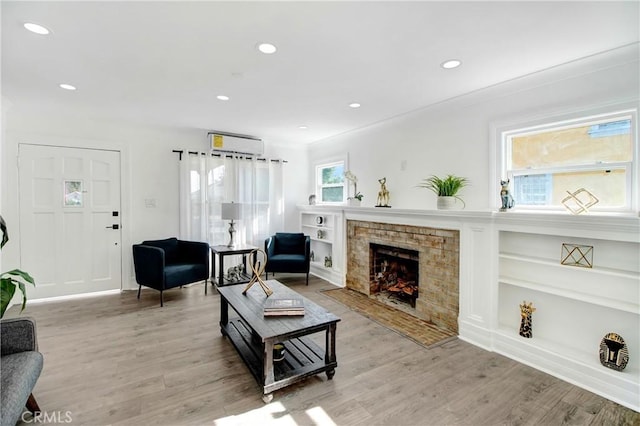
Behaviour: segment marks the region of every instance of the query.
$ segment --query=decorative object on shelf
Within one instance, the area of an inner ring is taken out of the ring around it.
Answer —
[[[318,226],[322,226],[324,223],[324,217],[320,216],[317,216],[315,219],[315,221]]]
[[[221,216],[222,220],[230,220],[229,232],[230,238],[229,242],[228,247],[233,248],[236,246],[235,238],[235,234],[234,221],[241,219],[241,204],[230,202],[232,203],[222,203],[221,210]]]
[[[587,213],[589,208],[598,203],[599,199],[589,191],[583,188],[581,188],[573,192],[566,191],[569,195],[562,200],[562,203],[565,207],[568,210],[572,213],[575,214]]]
[[[243,266],[242,264],[238,264],[238,265],[228,268],[227,273],[226,279],[230,281],[238,281],[241,279],[241,275],[243,271]]]
[[[273,347],[273,361],[275,362],[279,362],[283,360],[284,360],[285,354],[285,347],[283,343],[275,343]]]
[[[328,268],[332,267],[332,257],[330,256],[325,256],[324,262],[324,266]]]
[[[389,204],[390,194],[386,186],[386,177],[381,178],[377,181],[380,183],[381,187],[378,193],[377,202],[376,207],[391,207]]]
[[[310,253],[310,261],[314,261],[315,255],[313,249]]]
[[[268,297],[274,293],[266,284],[262,279],[261,276],[264,273],[268,260],[266,252],[260,249],[253,249],[249,254],[250,259],[254,259],[254,263],[250,264],[253,275],[251,279],[247,285],[242,292],[245,296],[247,292],[257,281],[260,286]],[[259,256],[260,252],[262,255],[262,261]]]
[[[317,239],[324,239],[325,235],[325,232],[322,230],[318,229],[317,232]]]
[[[316,195],[314,194],[310,194],[308,198],[308,204],[311,205],[315,205],[316,203]]]
[[[456,175],[447,175],[444,179],[433,175],[425,180],[417,186],[428,189],[435,193],[438,197],[437,206],[438,209],[451,210],[456,208],[456,201],[460,201],[462,204],[462,208],[466,207],[464,201],[457,195],[460,190],[469,184],[467,178],[455,176]]]
[[[564,243],[562,244],[561,259],[561,264],[563,265],[583,267],[588,268],[592,268],[593,264],[593,246],[583,245],[577,245]]]
[[[533,307],[533,301],[527,304],[524,300],[520,306],[521,316],[521,323],[519,333],[520,336],[527,338],[532,338],[532,314],[537,309]]]
[[[352,197],[349,196],[349,188],[347,188],[347,200],[350,206],[351,205],[352,205],[351,201],[357,198],[360,202],[362,198],[362,195],[358,192],[357,187],[357,182],[358,180],[356,176],[349,170],[344,172],[344,178],[353,184],[354,188],[354,196]]]
[[[617,334],[612,332],[605,335],[601,341],[599,352],[600,361],[603,366],[619,371],[624,370],[629,360],[629,355],[627,346],[623,338]]]
[[[500,180],[501,189],[500,192],[501,201],[502,205],[500,209],[501,213],[502,212],[506,211],[514,206],[514,200],[510,192],[509,185],[510,179],[505,180]]]

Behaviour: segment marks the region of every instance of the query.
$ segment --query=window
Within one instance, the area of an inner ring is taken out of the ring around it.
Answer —
[[[341,203],[345,202],[344,168],[344,161],[340,161],[316,166],[316,194],[318,203]]]
[[[635,134],[636,112],[625,111],[506,130],[500,133],[502,148],[502,176],[511,179],[511,188],[516,208],[543,209],[564,209],[563,201],[576,191],[584,188],[600,200],[592,207],[591,211],[630,211],[635,204],[634,196],[637,177],[636,140]]]

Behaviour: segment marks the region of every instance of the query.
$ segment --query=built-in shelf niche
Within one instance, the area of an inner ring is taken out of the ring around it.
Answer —
[[[640,385],[640,337],[638,333],[640,322],[640,244],[636,242],[573,237],[568,236],[525,232],[499,231],[499,262],[497,346],[507,352],[531,359],[547,357],[556,360],[565,360],[567,376],[585,374],[618,390],[620,395],[630,392],[637,392]],[[608,332],[615,332],[623,337],[632,355],[625,370],[618,372],[603,366],[599,361],[599,343]],[[562,243],[593,246],[593,267],[561,265]],[[523,301],[532,302],[536,310],[533,315],[533,338],[526,339],[519,336],[520,313],[519,306]]]

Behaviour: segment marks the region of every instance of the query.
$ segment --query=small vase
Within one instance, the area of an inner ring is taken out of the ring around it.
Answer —
[[[361,201],[357,199],[353,198],[348,200],[348,206],[353,207],[358,207],[361,205]]]
[[[457,198],[450,196],[438,196],[437,203],[437,208],[440,210],[456,210],[460,209],[460,206],[456,205]]]

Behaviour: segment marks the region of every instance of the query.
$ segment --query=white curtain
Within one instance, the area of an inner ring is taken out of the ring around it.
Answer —
[[[183,153],[180,162],[180,238],[186,240],[205,241],[212,245],[226,245],[229,240],[229,222],[221,220],[221,204],[231,202],[240,203],[242,207],[242,219],[236,222],[236,242],[262,247],[265,238],[284,228],[284,208],[283,161],[276,160],[223,156],[214,156],[207,154],[189,154]]]

